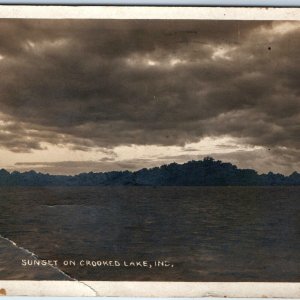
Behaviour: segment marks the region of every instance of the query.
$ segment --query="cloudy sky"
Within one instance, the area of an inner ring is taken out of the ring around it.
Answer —
[[[132,170],[176,161],[180,163],[193,159],[201,159],[207,155],[234,163],[243,168],[253,168],[261,172],[273,171],[288,174],[294,171],[300,171],[300,22],[207,21],[87,20],[0,20],[0,167],[20,171],[34,169],[38,171],[60,174],[71,174],[88,171],[99,171],[128,169]]]

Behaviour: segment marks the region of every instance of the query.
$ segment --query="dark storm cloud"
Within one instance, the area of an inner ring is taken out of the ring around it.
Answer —
[[[300,53],[299,26],[281,32],[276,29],[280,22],[182,21],[128,21],[38,20],[0,20],[0,71],[1,75],[0,92],[1,113],[13,124],[19,124],[19,127],[2,129],[8,124],[0,124],[1,134],[1,145],[13,151],[28,151],[41,148],[41,142],[64,144],[73,149],[87,150],[93,147],[109,147],[134,144],[184,145],[189,142],[195,142],[206,136],[229,136],[238,138],[246,144],[276,148],[287,147],[298,157],[300,127],[299,123],[300,105],[299,97]]]

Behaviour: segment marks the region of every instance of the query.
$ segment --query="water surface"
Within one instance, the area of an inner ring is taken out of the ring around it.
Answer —
[[[106,187],[38,188],[0,188],[0,235],[13,241],[42,259],[59,260],[101,260],[135,261],[146,260],[150,263],[159,260],[171,262],[174,266],[165,268],[115,267],[101,267],[59,266],[59,268],[71,276],[81,280],[147,280],[182,281],[300,281],[300,187]],[[28,258],[28,254],[20,251],[6,240],[0,239],[0,279],[64,279],[61,273],[54,271],[44,272],[45,268],[31,267],[21,267],[21,259]]]

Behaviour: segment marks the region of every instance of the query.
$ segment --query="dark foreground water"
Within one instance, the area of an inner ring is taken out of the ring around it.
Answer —
[[[84,280],[148,280],[183,281],[300,281],[300,187],[161,187],[157,188],[145,187],[86,187],[82,188],[0,188],[0,279],[67,279],[62,271],[77,279]],[[33,258],[29,252],[35,253],[40,259],[57,260],[57,268],[41,266],[28,266]],[[98,261],[98,267],[87,266],[87,261]],[[63,266],[63,261],[72,262],[73,266]],[[22,258],[27,265],[22,267]],[[134,266],[129,266],[131,261],[135,261]]]

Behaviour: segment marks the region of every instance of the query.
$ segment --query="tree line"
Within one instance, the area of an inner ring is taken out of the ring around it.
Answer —
[[[288,176],[277,174],[270,172],[266,174],[258,174],[254,169],[240,169],[236,166],[230,163],[214,159],[210,157],[207,157],[202,160],[195,161],[195,160],[182,164],[175,163],[147,169],[146,168],[136,171],[121,171],[81,173],[77,175],[53,175],[35,172],[35,171],[20,172],[16,171],[10,172],[4,169],[0,169],[0,186],[291,186],[300,185],[300,174],[295,172]]]

